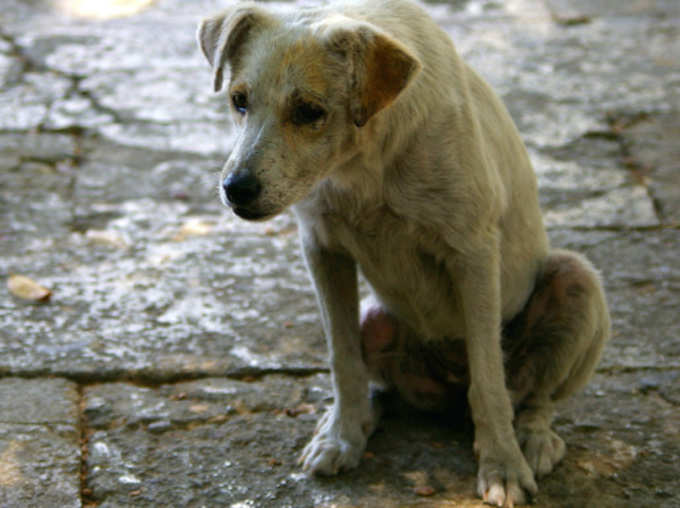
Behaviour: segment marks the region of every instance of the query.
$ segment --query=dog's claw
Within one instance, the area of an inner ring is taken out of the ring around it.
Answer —
[[[478,477],[478,492],[485,503],[502,508],[509,508],[527,503],[532,495],[536,494],[538,490],[533,473],[523,456],[519,454],[509,454],[506,458],[485,456],[480,457]]]
[[[342,470],[351,469],[358,465],[364,447],[359,444],[352,444],[346,440],[316,435],[312,440],[305,448],[300,459],[304,471],[324,475],[334,475]]]
[[[334,408],[330,408],[321,418],[317,427],[315,434],[312,439],[305,447],[298,462],[302,464],[302,469],[311,473],[325,475],[334,475],[343,470],[352,469],[358,465],[366,445],[368,436],[360,424],[353,420],[349,423],[338,418]]]

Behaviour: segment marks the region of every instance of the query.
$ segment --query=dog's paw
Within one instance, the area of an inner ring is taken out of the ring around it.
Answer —
[[[511,508],[517,505],[525,504],[530,500],[529,496],[536,494],[538,490],[533,473],[518,448],[514,453],[506,450],[480,453],[477,489],[484,502],[498,507]]]
[[[556,464],[564,457],[566,449],[564,441],[551,429],[535,430],[525,429],[519,428],[517,433],[520,445],[521,446],[525,457],[529,465],[538,478],[551,472]]]
[[[368,436],[372,430],[355,421],[348,421],[339,419],[334,408],[330,408],[324,415],[319,422],[314,436],[304,449],[299,461],[303,466],[304,470],[312,473],[324,475],[334,475],[344,470],[355,468],[359,463],[365,449]]]

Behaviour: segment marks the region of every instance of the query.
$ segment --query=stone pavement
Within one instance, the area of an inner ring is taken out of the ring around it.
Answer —
[[[306,478],[295,462],[330,395],[324,345],[312,291],[299,256],[294,222],[288,214],[260,226],[238,221],[218,203],[215,178],[233,140],[225,96],[210,94],[210,72],[193,42],[196,21],[228,0],[128,0],[89,2],[74,0],[3,0],[0,10],[0,478],[0,507],[154,506],[307,507],[477,506],[470,428],[461,417],[443,418],[396,410],[372,439],[359,469],[334,479]],[[563,406],[555,425],[568,444],[568,455],[556,471],[541,481],[537,507],[680,507],[680,85],[680,4],[675,0],[456,0],[427,6],[452,36],[462,54],[502,94],[526,141],[539,176],[542,203],[553,244],[584,251],[604,273],[615,330],[596,376],[582,394]],[[26,275],[53,291],[48,303],[25,301],[10,294],[5,284],[11,274]]]

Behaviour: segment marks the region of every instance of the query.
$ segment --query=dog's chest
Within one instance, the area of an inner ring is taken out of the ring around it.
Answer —
[[[441,244],[436,234],[395,214],[384,206],[363,212],[359,217],[348,217],[341,214],[327,215],[326,226],[330,239],[338,244],[356,260],[367,280],[383,302],[425,338],[440,338],[451,333],[451,329],[463,329],[453,280],[445,263],[446,249]]]

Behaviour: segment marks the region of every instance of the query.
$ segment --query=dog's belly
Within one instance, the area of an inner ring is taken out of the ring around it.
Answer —
[[[353,228],[340,220],[333,225],[333,236],[356,261],[376,295],[389,310],[421,336],[423,340],[447,338],[462,338],[464,334],[462,313],[453,278],[445,266],[443,260],[435,255],[435,250],[418,241],[425,236],[413,231],[411,226],[399,223],[390,218],[382,217],[377,228]]]
[[[453,296],[452,285],[446,281],[445,273],[425,273],[423,269],[413,269],[420,261],[414,258],[408,265],[394,266],[390,272],[386,272],[387,262],[380,265],[359,261],[363,273],[377,296],[388,309],[411,328],[424,340],[447,338],[464,338],[464,332],[462,316],[457,300]]]

